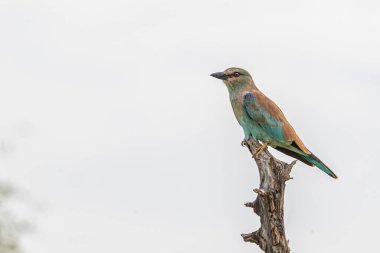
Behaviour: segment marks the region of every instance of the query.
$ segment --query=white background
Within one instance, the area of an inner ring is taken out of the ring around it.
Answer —
[[[234,66],[247,69],[253,76],[258,87],[280,106],[307,146],[337,173],[340,179],[334,180],[316,169],[298,162],[292,174],[294,179],[287,184],[286,201],[286,230],[293,252],[372,252],[377,245],[380,205],[378,154],[380,150],[379,137],[380,28],[379,1],[174,1],[23,0],[1,0],[0,5],[0,167],[1,179],[12,182],[42,203],[43,211],[36,221],[36,231],[24,238],[23,245],[26,253],[74,253],[93,252],[163,253],[260,252],[257,246],[243,242],[239,234],[251,232],[259,227],[259,218],[242,204],[255,198],[252,189],[258,186],[257,169],[247,150],[239,146],[244,134],[233,116],[226,89],[221,81],[211,78],[209,74]],[[277,155],[290,162],[288,157]]]

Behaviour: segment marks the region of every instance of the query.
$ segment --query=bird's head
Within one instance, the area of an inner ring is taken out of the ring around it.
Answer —
[[[211,74],[211,76],[220,79],[225,83],[229,90],[239,89],[241,87],[248,85],[254,85],[254,83],[251,76],[248,71],[245,70],[240,68],[232,67],[231,67],[222,72],[218,72]]]

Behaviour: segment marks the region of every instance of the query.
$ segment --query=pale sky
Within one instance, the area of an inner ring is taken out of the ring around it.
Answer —
[[[26,192],[43,207],[35,223],[36,231],[24,237],[23,244],[26,253],[99,253],[110,252],[143,253],[200,253],[261,252],[257,246],[243,242],[239,234],[255,231],[259,226],[259,218],[242,204],[256,197],[252,190],[259,185],[257,167],[247,151],[240,146],[243,132],[233,116],[226,89],[221,81],[211,78],[210,74],[233,66],[245,68],[251,73],[258,87],[280,106],[308,148],[325,162],[340,177],[336,181],[316,169],[298,162],[292,174],[294,179],[287,184],[285,210],[286,231],[292,252],[372,252],[377,247],[380,201],[378,154],[380,150],[379,138],[380,78],[380,3],[376,1],[198,1],[40,0],[1,0],[0,5],[0,84],[0,164],[1,180],[9,181]],[[280,158],[290,162],[290,158],[275,153]]]

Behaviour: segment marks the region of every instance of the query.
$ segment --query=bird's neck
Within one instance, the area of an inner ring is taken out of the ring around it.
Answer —
[[[231,95],[233,94],[250,91],[254,90],[258,90],[258,89],[252,79],[251,81],[247,82],[235,83],[232,85],[227,85],[228,90]]]

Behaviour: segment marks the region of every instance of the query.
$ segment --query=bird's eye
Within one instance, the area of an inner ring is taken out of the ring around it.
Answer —
[[[240,73],[236,72],[232,75],[235,77],[239,77],[240,75]]]

